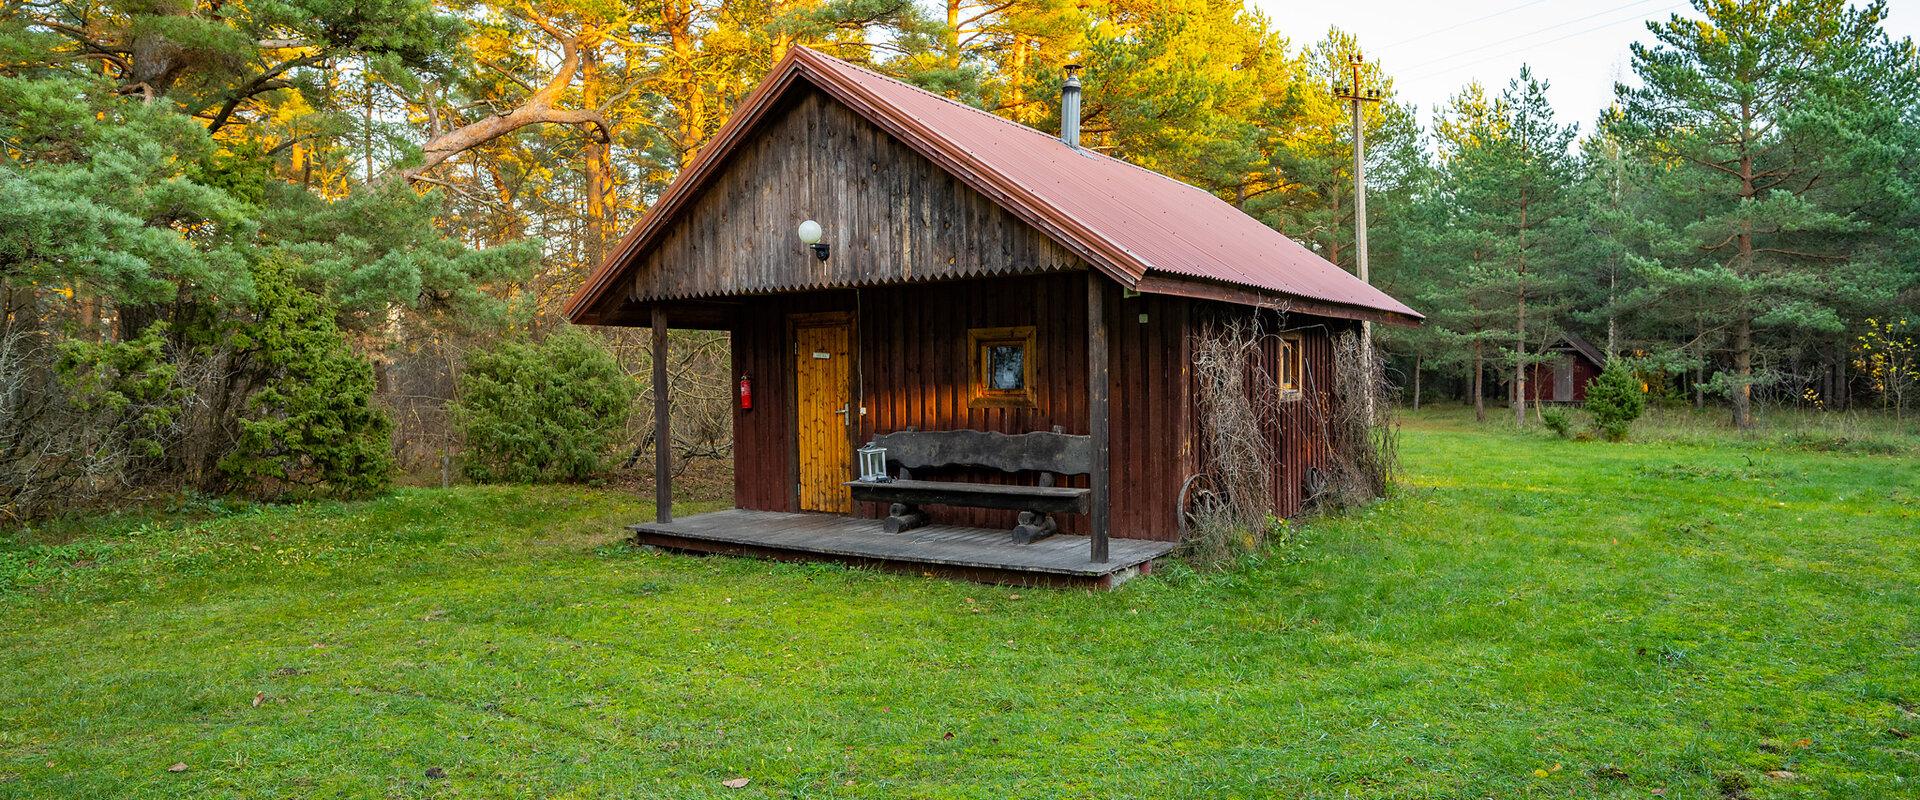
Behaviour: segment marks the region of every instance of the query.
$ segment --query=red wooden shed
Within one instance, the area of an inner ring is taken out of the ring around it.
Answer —
[[[669,327],[728,331],[735,376],[752,398],[734,411],[735,509],[674,520],[669,509],[667,447],[658,454],[659,520],[634,526],[637,541],[687,549],[931,569],[1002,582],[1112,584],[1146,568],[1179,541],[1181,488],[1200,468],[1192,360],[1194,339],[1208,319],[1254,319],[1264,332],[1260,356],[1281,385],[1282,411],[1267,431],[1282,458],[1272,482],[1273,504],[1284,515],[1299,511],[1309,470],[1326,459],[1326,441],[1308,425],[1307,406],[1339,402],[1329,389],[1333,336],[1367,321],[1416,325],[1421,315],[1203,190],[1079,146],[1072,122],[1057,138],[804,48],[793,48],[567,305],[575,324],[651,326],[660,353]],[[667,424],[665,360],[656,360],[656,425]],[[1069,80],[1063,118],[1077,119],[1077,82]],[[859,448],[867,446],[886,477],[861,466]]]
[[[1606,355],[1585,339],[1573,333],[1564,333],[1541,352],[1551,356],[1550,360],[1532,364],[1528,383],[1530,399],[1535,403],[1584,404],[1588,385],[1605,367]]]

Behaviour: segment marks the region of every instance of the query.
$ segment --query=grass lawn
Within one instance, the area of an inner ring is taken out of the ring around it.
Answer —
[[[1622,445],[1572,442],[1474,425],[1459,411],[1412,417],[1402,437],[1410,488],[1364,513],[1305,525],[1290,545],[1222,574],[1172,568],[1109,593],[1006,589],[819,566],[639,552],[618,544],[619,527],[651,512],[632,496],[572,487],[409,489],[373,502],[266,508],[213,504],[168,517],[113,517],[0,546],[0,797],[689,797],[1118,797],[1920,797],[1920,451],[1799,435],[1743,440],[1689,433]]]

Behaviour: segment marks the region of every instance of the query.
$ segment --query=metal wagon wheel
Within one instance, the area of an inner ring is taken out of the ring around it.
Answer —
[[[1194,524],[1201,516],[1215,512],[1227,505],[1227,497],[1214,488],[1214,479],[1203,473],[1197,473],[1186,478],[1180,490],[1179,499],[1180,539],[1186,542]]]

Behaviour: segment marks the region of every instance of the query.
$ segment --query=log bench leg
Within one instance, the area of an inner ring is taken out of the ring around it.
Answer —
[[[889,509],[889,514],[884,523],[884,530],[888,533],[898,533],[927,525],[928,520],[927,515],[917,506],[908,504],[892,503]]]
[[[1018,525],[1012,530],[1012,540],[1018,544],[1028,544],[1052,535],[1056,532],[1057,526],[1052,516],[1023,510],[1018,517]]]

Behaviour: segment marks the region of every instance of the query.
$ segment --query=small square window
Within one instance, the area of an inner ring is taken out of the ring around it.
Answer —
[[[973,408],[1002,407],[1036,407],[1033,382],[1034,368],[1034,329],[1030,326],[1017,327],[969,329],[968,335],[970,386],[969,406]]]
[[[1025,377],[1024,372],[1025,350],[1023,346],[1007,344],[996,344],[987,346],[987,389],[991,391],[1018,391],[1025,388]]]
[[[1280,400],[1294,400],[1301,398],[1304,375],[1303,362],[1303,338],[1299,333],[1281,335],[1279,342],[1278,374],[1275,376]]]

